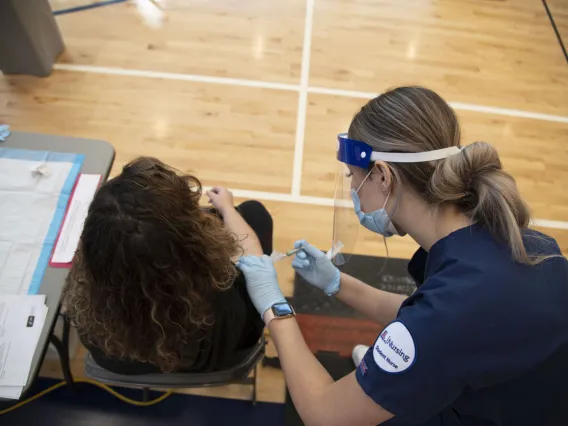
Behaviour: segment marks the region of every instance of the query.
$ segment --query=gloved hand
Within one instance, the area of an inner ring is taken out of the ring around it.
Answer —
[[[324,291],[329,296],[333,295],[339,291],[340,283],[340,271],[333,264],[326,254],[304,240],[300,240],[295,243],[295,248],[303,247],[297,254],[292,263],[292,267],[307,281],[314,286]]]
[[[237,261],[237,265],[244,274],[248,293],[255,307],[261,316],[276,303],[281,303],[286,301],[279,287],[277,276],[273,261],[268,256],[264,255],[260,257],[256,256],[246,256],[242,257]]]

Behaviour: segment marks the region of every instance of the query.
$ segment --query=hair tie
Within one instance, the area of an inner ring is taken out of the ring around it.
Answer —
[[[464,186],[464,191],[466,194],[470,192],[472,187],[472,180],[473,182],[471,171],[469,174],[468,172],[467,178],[463,180]]]

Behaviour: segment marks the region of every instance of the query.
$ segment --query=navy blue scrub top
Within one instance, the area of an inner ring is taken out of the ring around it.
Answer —
[[[508,244],[497,241],[482,225],[474,225],[455,232],[437,242],[428,253],[421,249],[415,254],[409,265],[409,271],[418,284],[418,289],[402,305],[395,320],[382,331],[356,371],[357,381],[368,396],[395,416],[387,425],[502,426],[568,426],[568,261],[562,257],[548,259],[533,267],[513,262]],[[555,240],[535,231],[527,230],[524,237],[527,252],[534,254],[562,254]]]

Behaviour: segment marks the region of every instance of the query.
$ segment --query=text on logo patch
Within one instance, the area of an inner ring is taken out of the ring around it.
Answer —
[[[398,373],[406,370],[413,364],[416,352],[413,338],[409,331],[403,323],[399,321],[395,321],[385,328],[376,340],[373,351],[373,357],[378,367],[387,372],[392,373]]]

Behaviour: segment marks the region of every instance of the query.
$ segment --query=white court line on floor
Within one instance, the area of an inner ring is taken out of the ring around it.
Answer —
[[[231,189],[231,191],[236,198],[251,199],[255,199],[259,201],[273,201],[308,205],[334,207],[334,199],[330,198],[309,196],[295,195],[283,193],[267,192],[253,190],[235,189]],[[564,230],[568,230],[568,221],[559,221],[534,218],[531,222],[532,226],[536,226],[546,228],[550,228]],[[210,189],[210,187],[203,187],[204,192]]]
[[[162,72],[155,71],[126,69],[122,68],[67,64],[56,64],[52,67],[57,70],[65,71],[127,76],[152,78],[156,79],[177,80],[206,83],[270,89],[301,92],[300,85],[234,78]],[[535,119],[555,122],[568,123],[568,117],[546,114],[535,112],[456,102],[449,102],[451,106],[457,110],[465,110],[491,114]],[[307,86],[307,92],[312,93],[366,99],[370,99],[376,96],[376,93]]]
[[[548,121],[568,123],[568,117],[557,116],[553,115],[518,110],[495,107],[482,106],[457,102],[448,102],[455,110],[464,110],[471,111],[516,117],[527,118]]]
[[[531,222],[532,225],[535,226],[546,228],[560,229],[564,230],[568,230],[568,222],[543,219],[534,218]]]
[[[313,20],[314,0],[306,0],[306,8],[304,34],[301,69],[301,75],[299,92],[295,139],[291,194],[295,196],[300,196],[302,175],[304,144],[307,107],[307,93],[310,69],[311,47]]]
[[[205,83],[228,85],[290,91],[299,91],[300,87],[297,85],[235,78],[208,76],[143,70],[136,70],[112,67],[106,67],[86,65],[64,64],[54,64],[53,68],[57,70],[101,74],[151,78],[155,79],[176,80]]]
[[[568,117],[559,116],[520,110],[478,105],[459,102],[448,102],[455,110],[477,111],[475,112],[526,118],[564,123],[568,123]],[[354,91],[339,89],[333,89],[318,87],[308,87],[308,93],[320,94],[347,97],[366,99],[370,99],[376,97],[379,93]]]

